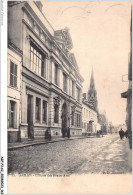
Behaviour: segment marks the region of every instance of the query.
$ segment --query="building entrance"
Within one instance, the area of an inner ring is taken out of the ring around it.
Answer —
[[[94,121],[89,121],[89,131],[92,135],[93,130],[92,123]]]
[[[68,123],[67,110],[67,105],[65,102],[62,107],[62,135],[63,137],[67,137],[68,135],[67,136],[68,130]]]
[[[33,96],[29,95],[28,94],[27,105],[27,116],[28,130],[28,139],[33,139],[34,138],[33,125],[33,105],[32,107],[33,103]]]

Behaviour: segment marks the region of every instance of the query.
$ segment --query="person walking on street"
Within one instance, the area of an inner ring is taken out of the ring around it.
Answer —
[[[124,136],[124,130],[123,132],[122,127],[120,131],[119,130],[120,139],[122,140]]]

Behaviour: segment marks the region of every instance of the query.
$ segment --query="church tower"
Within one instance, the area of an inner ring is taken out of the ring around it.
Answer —
[[[98,111],[97,105],[98,107],[97,103],[98,105],[97,98],[97,92],[95,88],[94,76],[93,71],[93,67],[92,70],[90,82],[90,87],[88,91],[88,101],[89,103],[92,107],[94,109],[97,111]]]

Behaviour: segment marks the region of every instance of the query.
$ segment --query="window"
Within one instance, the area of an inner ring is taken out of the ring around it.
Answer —
[[[74,98],[74,81],[72,81],[72,95]]]
[[[55,64],[55,84],[58,85],[58,66],[59,65]]]
[[[80,127],[80,114],[77,114],[78,121],[77,126]]]
[[[59,115],[59,105],[55,104],[54,105],[54,123],[58,123]]]
[[[76,127],[80,127],[81,125],[80,126],[81,122],[81,118],[80,114],[75,114],[75,125]],[[84,124],[85,124],[85,123],[84,122]]]
[[[63,89],[66,93],[67,91],[67,76],[64,72],[63,74]]]
[[[43,108],[42,115],[42,121],[46,123],[47,121],[47,102],[43,100],[43,105],[42,110]]]
[[[32,43],[31,42],[30,50],[30,54],[31,66],[31,70],[35,72],[37,74],[45,78],[46,78],[46,55],[44,55],[42,51],[38,50],[40,49]]]
[[[40,120],[40,107],[41,99],[37,98],[36,99],[36,122],[39,122]]]
[[[76,88],[76,100],[79,101],[80,101],[80,90],[77,86]]]
[[[77,118],[77,114],[75,114],[75,128],[77,125],[77,119],[76,121]]]
[[[10,64],[10,86],[17,87],[17,65],[15,64],[11,61]]]
[[[72,111],[72,116],[71,125],[74,125],[74,111]]]
[[[10,101],[9,115],[9,126],[10,128],[14,128],[15,126],[15,106],[16,102],[12,101]]]

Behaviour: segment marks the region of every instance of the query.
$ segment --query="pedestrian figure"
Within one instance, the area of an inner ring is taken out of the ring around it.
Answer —
[[[128,136],[128,131],[126,129],[125,134],[126,139]]]
[[[69,139],[70,137],[70,127],[68,127],[67,136]]]
[[[45,133],[45,139],[51,140],[51,135],[50,128],[48,127]]]
[[[123,132],[122,127],[120,131],[119,130],[120,139],[122,140],[124,136],[124,130]]]
[[[97,135],[96,133],[97,137],[100,137],[99,131],[97,129]]]

